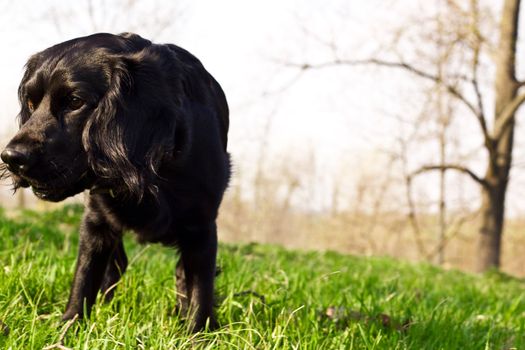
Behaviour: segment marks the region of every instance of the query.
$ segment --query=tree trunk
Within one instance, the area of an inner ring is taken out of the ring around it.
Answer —
[[[492,140],[492,147],[489,151],[489,160],[485,178],[486,183],[482,188],[482,203],[481,210],[482,218],[478,246],[478,256],[477,269],[481,272],[491,268],[497,268],[500,264],[501,243],[505,210],[505,198],[511,165],[515,124],[513,119],[500,135],[493,135],[498,138]],[[499,46],[496,59],[495,96],[495,112],[494,116],[496,121],[502,117],[502,111],[515,99],[519,86],[515,77],[515,60],[520,0],[505,0],[501,16]]]
[[[482,272],[492,268],[496,268],[500,266],[500,261],[501,243],[503,230],[504,214],[504,207],[506,186],[497,186],[483,187],[482,192],[482,205],[481,209],[482,219],[478,244],[478,252],[477,271]]]

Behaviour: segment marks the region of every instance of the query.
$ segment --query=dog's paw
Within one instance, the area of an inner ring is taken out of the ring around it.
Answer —
[[[72,310],[66,310],[62,316],[61,320],[64,321],[69,321],[73,322],[83,317],[82,313]]]

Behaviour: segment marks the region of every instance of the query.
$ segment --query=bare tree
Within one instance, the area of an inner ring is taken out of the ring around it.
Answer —
[[[484,271],[492,267],[499,267],[502,237],[505,214],[505,201],[511,168],[515,125],[515,114],[525,100],[525,92],[518,92],[525,84],[516,78],[516,45],[518,38],[518,25],[520,0],[504,0],[499,25],[499,37],[494,59],[495,71],[493,91],[495,108],[490,114],[485,105],[485,98],[480,85],[479,72],[482,49],[489,44],[482,34],[478,0],[471,0],[467,9],[458,13],[465,24],[449,34],[447,45],[453,44],[462,48],[463,65],[450,65],[447,72],[442,72],[432,59],[425,67],[419,60],[416,65],[402,59],[396,60],[386,60],[378,58],[356,59],[345,59],[337,57],[329,61],[313,64],[308,62],[287,64],[302,71],[338,66],[375,65],[383,67],[401,69],[413,75],[436,85],[457,101],[467,113],[473,116],[479,127],[486,156],[487,167],[482,177],[464,164],[447,163],[427,164],[414,171],[413,175],[421,174],[430,171],[439,171],[444,175],[445,171],[456,171],[466,175],[479,185],[482,200],[480,208],[481,220],[478,242],[477,270]],[[448,7],[450,17],[462,7],[455,0],[448,0],[444,2]],[[462,69],[464,73],[457,74],[457,69]]]
[[[486,125],[484,135],[489,160],[485,177],[481,183],[482,193],[482,225],[480,231],[478,269],[483,270],[492,267],[498,267],[500,263],[501,240],[505,213],[505,200],[510,171],[512,164],[512,156],[515,125],[515,114],[517,110],[525,100],[525,93],[517,94],[521,85],[516,78],[515,70],[516,62],[515,58],[518,35],[518,24],[520,0],[505,0],[500,23],[500,33],[499,46],[496,61],[494,128],[491,136],[486,131]],[[480,122],[483,127],[485,122]]]

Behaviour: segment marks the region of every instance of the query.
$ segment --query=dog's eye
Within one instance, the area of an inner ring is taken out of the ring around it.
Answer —
[[[31,113],[34,111],[34,105],[32,101],[31,100],[27,100],[27,107]]]
[[[84,105],[84,101],[81,99],[75,96],[72,96],[69,100],[68,104],[68,108],[71,110],[76,110],[80,108]]]

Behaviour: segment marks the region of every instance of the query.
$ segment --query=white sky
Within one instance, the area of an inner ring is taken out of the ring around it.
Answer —
[[[293,79],[295,72],[277,61],[316,62],[332,59],[332,51],[320,41],[333,41],[339,44],[341,57],[368,57],[379,45],[380,41],[392,34],[389,30],[398,25],[407,15],[426,10],[425,1],[393,0],[289,0],[248,1],[244,0],[145,1],[149,5],[130,11],[112,8],[114,2],[92,1],[96,10],[106,6],[105,17],[96,11],[95,24],[89,19],[86,1],[65,2],[57,0],[44,2],[0,0],[0,40],[2,47],[0,62],[0,133],[4,142],[15,129],[14,118],[18,111],[16,90],[23,71],[23,65],[30,54],[67,39],[92,33],[94,25],[98,31],[120,32],[131,30],[151,39],[155,32],[148,21],[152,8],[159,4],[160,14],[176,4],[182,14],[174,18],[176,24],[153,39],[159,42],[173,42],[194,53],[221,84],[226,92],[231,109],[231,151],[239,163],[247,164],[255,157],[264,127],[270,118],[269,140],[270,158],[286,154],[307,158],[309,152],[315,152],[319,168],[333,174],[341,163],[350,168],[349,177],[378,166],[374,157],[379,148],[388,148],[396,125],[392,115],[413,113],[412,106],[418,104],[407,97],[417,94],[420,87],[401,72],[376,70],[368,68],[339,68],[308,72],[282,92],[278,92]],[[516,215],[525,213],[523,170],[525,166],[522,137],[518,134],[519,150],[516,154],[516,162],[522,164],[521,170],[515,171],[508,206]],[[466,139],[478,131],[464,130]],[[51,21],[52,13],[59,19],[58,26]],[[112,14],[119,14],[109,23],[105,23]]]

